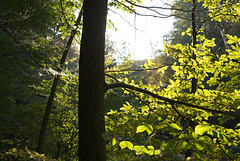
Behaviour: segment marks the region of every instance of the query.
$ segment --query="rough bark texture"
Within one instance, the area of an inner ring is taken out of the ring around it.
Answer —
[[[105,147],[105,141],[102,135],[105,133],[104,112],[104,56],[105,34],[106,25],[107,5],[107,0],[84,0],[83,26],[83,30],[82,37],[80,54],[79,87],[79,161],[102,161],[106,160]]]

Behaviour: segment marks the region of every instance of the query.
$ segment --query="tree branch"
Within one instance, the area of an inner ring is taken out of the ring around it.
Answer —
[[[165,65],[153,68],[139,69],[129,69],[117,70],[113,70],[105,71],[105,73],[113,73],[126,72],[130,72],[145,71],[158,70],[159,69],[167,66],[171,66],[174,64],[167,64]]]
[[[106,84],[105,87],[105,91],[110,90],[108,89],[119,88],[126,88],[140,92],[151,96],[160,100],[162,100],[171,104],[176,104],[183,105],[198,109],[210,112],[212,112],[227,115],[235,117],[240,117],[240,114],[224,111],[211,109],[209,108],[196,105],[181,101],[177,100],[170,99],[166,97],[160,96],[159,95],[145,89],[144,89],[134,86],[123,83],[116,83],[112,84]]]
[[[34,60],[36,59],[32,56],[31,51],[28,50],[21,41],[16,38],[18,37],[14,34],[15,33],[11,31],[7,28],[5,28],[0,25],[0,28],[10,36],[16,43],[20,45],[21,48],[25,51],[26,51],[26,52],[29,56],[39,67],[43,68],[43,66],[36,60]]]
[[[136,15],[149,17],[162,18],[168,18],[173,16],[175,17],[189,21],[193,21],[191,19],[185,18],[175,14],[172,14],[168,15],[159,13],[157,10],[153,9],[151,8],[153,7],[146,7],[142,6],[142,8],[146,8],[151,11],[156,13],[158,15],[150,14],[145,14],[139,13],[134,10],[128,6],[118,1],[115,2],[117,2],[128,9],[130,11],[136,14]],[[205,22],[206,21],[196,21],[194,22],[199,23],[201,24]]]
[[[128,6],[124,4],[119,1],[117,1],[118,3],[125,7],[130,11],[136,14],[137,15],[142,16],[146,16],[160,18],[167,18],[172,16],[173,15],[168,15],[162,14],[156,11],[157,10],[149,9],[149,10],[153,11],[159,15],[162,15],[160,16],[159,16],[151,14],[142,14],[135,11]]]

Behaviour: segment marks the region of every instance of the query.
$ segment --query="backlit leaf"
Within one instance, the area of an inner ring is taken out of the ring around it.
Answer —
[[[195,133],[200,135],[204,135],[202,134],[204,133],[210,130],[210,128],[212,127],[208,126],[197,125],[195,128]]]
[[[170,127],[177,130],[181,130],[183,129],[176,124],[174,123],[170,124],[169,127]]]
[[[127,148],[131,150],[132,150],[133,146],[133,144],[131,142],[127,141],[122,141],[121,143],[120,141],[119,147],[120,145],[121,149]]]

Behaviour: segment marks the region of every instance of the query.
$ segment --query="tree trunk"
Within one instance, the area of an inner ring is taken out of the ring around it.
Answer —
[[[195,13],[196,5],[197,1],[195,0],[193,0],[192,5],[192,43],[194,44],[192,44],[195,49],[197,42],[196,36],[197,36],[196,26]],[[197,84],[198,80],[196,78],[192,78],[192,80],[191,93],[195,93],[197,90]],[[192,57],[195,61],[196,59],[196,55],[193,51],[192,56]]]
[[[196,36],[197,34],[196,28],[195,11],[197,2],[198,1],[194,0],[192,2],[192,16],[191,14],[192,20],[192,44],[195,49],[197,42]],[[192,78],[191,93],[195,93],[197,90],[197,86],[198,80],[196,78]],[[185,160],[189,161],[192,160],[192,155],[193,151],[194,150],[190,149],[188,151],[187,149],[185,156]],[[195,123],[188,120],[188,124],[194,129],[195,127]],[[196,55],[193,51],[192,56],[192,57],[195,61],[196,59]]]
[[[79,14],[78,18],[75,24],[75,26],[76,28],[72,30],[71,35],[72,36],[70,36],[64,51],[61,59],[60,64],[57,70],[58,73],[54,79],[53,84],[52,86],[50,95],[48,99],[47,105],[44,116],[40,131],[40,132],[38,140],[37,150],[36,150],[38,153],[42,153],[43,151],[44,140],[47,128],[48,123],[52,108],[52,103],[53,105],[54,98],[56,91],[59,79],[60,79],[60,74],[64,65],[70,48],[77,31],[77,28],[79,25],[80,24],[83,11],[83,9],[82,8]]]
[[[104,83],[105,85],[104,76],[104,57],[105,35],[106,24],[107,6],[107,0],[84,0],[83,27],[83,31],[82,35],[80,55],[79,80],[79,111],[78,115],[79,119],[79,161],[106,161],[105,146],[105,141],[102,135],[105,133],[104,110]]]

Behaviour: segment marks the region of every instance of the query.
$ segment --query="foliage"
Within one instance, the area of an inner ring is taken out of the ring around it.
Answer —
[[[115,160],[184,160],[185,151],[192,150],[195,160],[211,160],[223,158],[233,160],[239,160],[240,128],[239,119],[233,114],[239,114],[240,102],[240,86],[239,71],[240,67],[239,2],[235,1],[211,1],[205,0],[199,2],[197,6],[198,14],[197,21],[209,20],[198,25],[198,43],[194,48],[190,42],[191,32],[190,21],[184,21],[190,17],[190,12],[175,11],[175,15],[180,15],[182,19],[176,18],[175,29],[171,34],[170,40],[171,44],[166,43],[164,53],[154,59],[144,62],[141,68],[135,66],[138,62],[132,62],[127,58],[118,66],[113,57],[114,51],[111,41],[107,42],[105,55],[106,63],[106,80],[107,84],[123,83],[143,90],[137,91],[133,88],[111,89],[106,92],[105,99],[106,105],[105,110],[106,132],[105,136],[107,151],[107,159]],[[44,1],[39,0],[31,1],[3,0],[0,7],[0,44],[1,48],[0,55],[0,71],[1,75],[0,82],[0,160],[77,160],[78,132],[79,134],[77,105],[78,101],[78,76],[76,76],[77,68],[76,47],[72,50],[62,73],[56,73],[56,69],[64,47],[64,43],[74,25],[75,19],[75,11],[79,10],[82,3],[74,0]],[[54,101],[53,111],[48,126],[44,149],[45,155],[36,153],[35,151],[41,123],[53,80],[56,74],[62,74]],[[108,5],[130,13],[135,13],[134,4],[141,5],[141,1],[119,1],[111,0]],[[194,94],[190,93],[192,78],[198,78],[198,91]],[[177,1],[174,6],[190,9],[191,4]],[[193,51],[196,55],[196,60],[191,58]],[[161,96],[157,98],[148,95],[150,94]],[[110,20],[109,27],[113,25]]]
[[[0,152],[4,159],[8,160],[15,156],[20,160],[30,159],[31,156],[44,160],[44,155],[39,155],[33,151],[24,150],[26,146],[30,149],[35,150],[39,132],[47,99],[51,85],[51,80],[54,76],[56,67],[59,63],[59,58],[64,47],[62,38],[72,30],[68,24],[72,25],[75,18],[74,12],[78,9],[81,3],[74,1],[43,1],[39,0],[31,1],[4,1],[1,2],[0,20],[1,18],[0,29],[0,45],[2,50],[0,52],[1,64],[0,69],[1,73],[0,86],[0,107],[0,134]],[[70,152],[73,159],[76,152],[77,124],[76,114],[77,94],[77,78],[70,76],[61,83],[59,97],[55,100],[66,102],[61,105],[56,102],[55,107],[60,107],[55,109],[53,116],[54,120],[51,121],[47,139],[50,144],[46,148],[48,156],[55,157],[68,158]],[[65,94],[69,96],[64,100],[62,96]],[[74,91],[74,94],[68,91],[69,90]],[[21,141],[19,142],[13,141],[16,139]],[[68,126],[69,129],[62,128]],[[67,94],[73,94],[71,97]],[[53,133],[56,135],[51,135]]]
[[[5,161],[9,160],[13,160],[16,159],[20,161],[32,160],[45,161],[54,161],[54,159],[50,159],[50,158],[44,156],[44,154],[38,154],[37,152],[29,150],[27,146],[26,145],[25,149],[21,149],[13,148],[11,149],[1,156],[1,160],[7,160]]]
[[[136,99],[140,100],[140,104],[134,105],[127,102],[119,110],[110,110],[105,117],[107,134],[109,137],[109,142],[107,149],[109,153],[108,158],[113,161],[115,156],[124,156],[126,160],[184,160],[184,155],[187,150],[192,150],[194,160],[211,160],[223,158],[231,160],[239,160],[239,145],[240,141],[239,134],[239,118],[233,114],[239,114],[240,103],[239,90],[239,51],[240,39],[236,36],[225,35],[228,39],[225,44],[230,48],[218,55],[214,49],[217,45],[214,38],[209,39],[204,35],[205,29],[200,29],[197,36],[198,44],[194,47],[190,43],[185,45],[179,44],[165,44],[165,51],[168,55],[172,55],[175,60],[172,69],[174,72],[173,79],[170,79],[167,87],[163,89],[155,85],[147,85],[133,83],[130,81],[124,82],[139,92],[134,91]],[[231,18],[218,15],[214,9],[210,9],[210,15],[216,21],[230,20],[234,22],[238,20],[235,15],[239,8],[238,3],[229,5],[237,8],[228,8],[233,14]],[[220,9],[218,1],[211,5],[205,0],[203,6],[208,8],[217,7],[221,15],[225,7],[225,3]],[[198,88],[196,93],[190,93],[192,78],[198,78]],[[189,29],[181,35],[191,36],[191,29]],[[149,92],[161,96],[161,98],[148,96]],[[196,61],[191,56],[193,51],[196,55]],[[147,70],[150,66],[147,64],[142,67]],[[183,101],[188,103],[187,106],[177,101]],[[164,98],[175,100],[166,102]],[[137,87],[145,90],[138,91]],[[198,106],[189,107],[191,104]]]
[[[174,104],[170,105],[158,100],[139,93],[136,94],[144,101],[139,106],[133,106],[127,102],[119,111],[110,111],[106,117],[107,132],[110,138],[109,150],[119,155],[119,145],[122,150],[126,148],[133,151],[138,155],[142,155],[147,161],[152,154],[160,160],[170,159],[170,155],[174,160],[189,149],[194,149],[193,154],[196,160],[205,160],[202,158],[228,158],[237,159],[239,155],[239,131],[236,120],[232,117],[216,113],[212,113],[207,110],[202,110],[192,107],[190,111],[188,106]],[[234,50],[228,50],[229,55],[222,55],[218,57],[218,61],[214,61],[209,49],[215,45],[213,40],[200,39],[205,43],[198,45],[196,49],[190,46],[174,45],[166,45],[166,53],[173,52],[175,58],[182,64],[171,66],[175,72],[174,79],[177,81],[169,80],[170,84],[164,90],[157,86],[150,86],[138,85],[141,87],[165,97],[178,100],[183,100],[189,103],[208,108],[224,111],[238,111],[240,102],[239,95],[239,91],[235,87],[239,85],[238,80],[239,76],[235,74],[239,67],[239,63],[232,61],[235,57],[239,58],[239,53]],[[188,92],[190,88],[190,81],[193,76],[199,79],[199,88],[196,94],[191,94]],[[203,82],[208,73],[215,73],[208,82],[209,86],[218,84],[217,90],[209,90],[204,87]],[[236,43],[236,46],[231,47],[238,48],[239,39],[235,37],[227,36],[231,39],[227,43]],[[197,56],[197,60],[195,61],[189,58],[190,50],[194,50]],[[221,82],[221,77],[231,77],[227,82]],[[191,125],[186,125],[186,120],[189,120],[191,124],[197,125],[195,128]],[[217,124],[212,121],[213,117],[217,117]],[[226,122],[228,125],[226,128]]]

